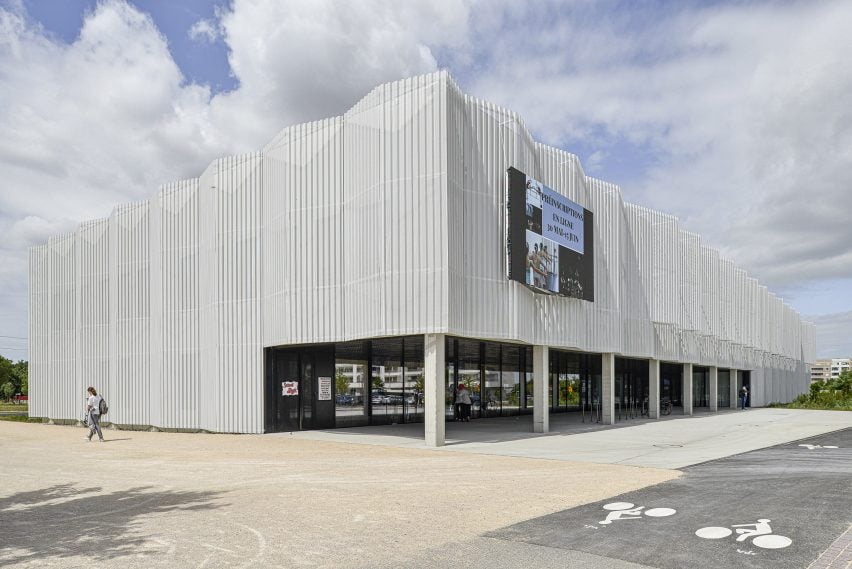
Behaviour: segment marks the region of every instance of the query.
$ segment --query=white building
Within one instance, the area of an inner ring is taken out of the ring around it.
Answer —
[[[166,184],[147,201],[117,206],[108,218],[83,223],[75,232],[55,237],[30,252],[30,414],[55,420],[78,420],[85,386],[95,385],[110,402],[109,420],[117,424],[244,433],[423,420],[429,444],[443,444],[444,417],[453,417],[453,392],[460,381],[472,389],[473,417],[533,413],[536,431],[547,430],[548,413],[582,409],[606,423],[657,412],[660,397],[669,397],[689,415],[695,406],[733,405],[738,384],[749,382],[754,405],[790,400],[807,389],[815,350],[814,326],[802,322],[798,313],[669,215],[625,202],[618,186],[586,176],[577,157],[534,141],[517,114],[462,93],[447,72],[441,72],[378,86],[342,116],[286,128],[258,153],[217,159],[197,178]],[[548,227],[536,225],[555,203],[563,212],[569,248],[547,240]],[[509,196],[527,200],[527,228],[506,210]],[[526,236],[526,253],[507,256],[507,236]],[[526,198],[506,185],[527,176]],[[377,387],[376,370],[392,381]]]
[[[831,359],[820,359],[815,361],[811,367],[811,381],[827,381],[837,378],[843,371],[850,371],[852,359],[848,358],[833,358]]]

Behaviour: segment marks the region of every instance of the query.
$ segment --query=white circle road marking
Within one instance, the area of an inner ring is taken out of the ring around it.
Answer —
[[[634,507],[634,503],[620,502],[616,502],[614,503],[610,503],[603,506],[603,509],[610,511],[623,510],[630,509]]]
[[[645,511],[645,515],[652,517],[664,517],[672,515],[676,513],[676,510],[671,508],[653,508]]]
[[[707,527],[699,529],[694,534],[701,538],[710,539],[720,539],[728,536],[733,533],[731,529],[722,527]]]

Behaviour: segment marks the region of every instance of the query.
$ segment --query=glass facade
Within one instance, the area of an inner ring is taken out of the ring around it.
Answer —
[[[648,408],[649,381],[648,376],[648,360],[643,360],[615,357],[615,400],[614,400],[616,420],[632,419],[647,416]]]
[[[661,401],[669,400],[673,406],[683,406],[682,397],[682,387],[683,365],[668,363],[661,362],[660,367],[660,397]]]
[[[423,422],[425,401],[424,337],[418,335],[324,344],[270,348],[267,352],[267,372],[269,392],[267,399],[267,431],[290,430]],[[453,337],[446,337],[445,420],[458,420],[462,414],[456,398],[463,384],[470,396],[469,418],[473,419],[531,414],[534,406],[532,346]],[[602,414],[602,362],[600,354],[550,349],[547,391],[549,412],[580,412],[583,421],[600,421]],[[615,420],[620,421],[648,416],[649,392],[648,360],[617,357],[615,361],[614,394]],[[660,363],[660,398],[671,400],[674,405],[682,405],[682,365]],[[709,405],[709,369],[696,366],[693,370],[693,403],[696,407]],[[726,370],[719,370],[719,406],[729,406],[731,374]]]
[[[600,420],[601,408],[601,358],[599,354],[591,354],[550,349],[549,354],[549,370],[550,374],[549,389],[550,398],[549,403],[551,411],[580,411],[583,415],[583,419]]]
[[[339,427],[414,422],[423,422],[424,391],[423,336],[408,336],[338,343],[334,345],[335,391],[335,424]]]
[[[446,346],[447,366],[445,399],[447,420],[458,420],[460,411],[455,404],[459,384],[464,384],[469,392],[471,400],[471,418],[510,416],[532,412],[533,401],[532,384],[532,347],[501,343],[448,337]]]
[[[709,368],[704,367],[694,366],[692,379],[693,383],[693,407],[709,407],[710,395]]]
[[[370,376],[369,367],[369,343],[365,341],[335,345],[335,412],[336,426],[340,427],[365,425],[369,424],[369,380]]]
[[[730,387],[731,375],[730,370],[720,370],[718,372],[718,393],[717,402],[719,408],[728,407],[730,406]]]

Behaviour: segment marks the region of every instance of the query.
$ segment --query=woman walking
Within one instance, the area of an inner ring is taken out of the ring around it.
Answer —
[[[91,441],[93,434],[97,432],[100,442],[104,442],[104,438],[99,425],[100,415],[100,406],[102,397],[98,395],[94,387],[88,387],[87,391],[89,395],[87,399],[87,413],[89,425],[89,433],[85,440]]]

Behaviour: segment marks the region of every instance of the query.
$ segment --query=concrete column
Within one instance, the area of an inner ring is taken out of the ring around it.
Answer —
[[[609,425],[615,424],[615,419],[614,398],[615,400],[614,363],[615,355],[612,353],[604,353],[602,356],[602,375],[601,404],[602,412],[601,423]]]
[[[648,375],[649,387],[649,395],[648,414],[649,418],[656,419],[660,418],[660,360],[651,359],[648,361],[649,367]]]
[[[730,408],[738,408],[738,370],[734,369],[730,369],[729,373],[730,375]]]
[[[715,365],[709,368],[709,380],[710,384],[709,389],[709,395],[710,399],[709,404],[710,409],[713,413],[718,411],[718,369]]]
[[[693,366],[691,363],[683,363],[682,380],[682,388],[683,410],[683,415],[693,416],[693,376],[692,378]]]
[[[549,407],[548,403],[549,363],[549,350],[547,346],[541,346],[537,345],[533,347],[533,384],[534,398],[533,421],[533,429],[535,433],[545,433],[549,432]]]
[[[446,365],[445,334],[426,334],[424,338],[425,380],[424,425],[426,445],[430,447],[439,447],[445,445],[445,383]]]

